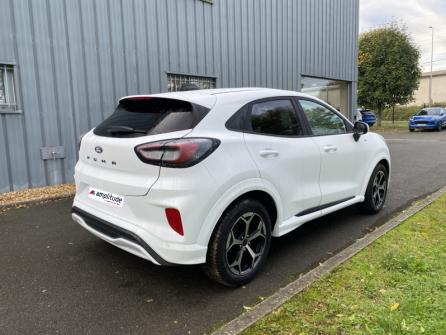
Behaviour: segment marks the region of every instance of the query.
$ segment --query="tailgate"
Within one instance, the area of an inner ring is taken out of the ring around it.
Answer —
[[[149,190],[159,177],[160,167],[144,163],[138,158],[134,150],[137,145],[160,140],[183,137],[191,131],[189,130],[175,132],[134,138],[122,138],[104,137],[95,135],[91,132],[84,136],[79,154],[79,160],[76,166],[75,174],[75,178],[78,188],[78,192],[87,191],[91,187],[121,195],[132,195],[139,196],[147,194]]]
[[[145,96],[132,96],[121,99],[115,111],[92,131],[87,134],[82,140],[79,156],[79,160],[75,171],[75,177],[78,195],[85,195],[93,187],[108,197],[131,196],[141,196],[146,194],[157,180],[160,172],[160,166],[148,164],[141,161],[135,152],[135,147],[146,143],[164,140],[181,138],[189,133],[205,116],[210,109],[184,100],[168,98]]]

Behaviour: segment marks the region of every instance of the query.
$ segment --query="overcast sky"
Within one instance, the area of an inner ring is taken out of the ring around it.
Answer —
[[[434,70],[446,69],[446,0],[360,0],[360,32],[366,31],[371,28],[391,22],[393,20],[401,21],[405,23],[414,41],[419,47],[421,51],[421,62],[424,70],[429,72],[430,68],[431,42],[431,30],[427,27],[434,26]]]

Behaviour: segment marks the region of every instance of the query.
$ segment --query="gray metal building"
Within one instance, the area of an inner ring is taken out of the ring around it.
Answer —
[[[182,82],[191,81],[205,87],[223,87],[256,86],[282,88],[307,92],[328,101],[342,112],[350,116],[356,100],[359,0],[93,0],[0,0],[0,192],[73,181],[74,166],[76,161],[78,136],[93,127],[113,111],[117,100],[123,95],[160,92],[177,89]]]

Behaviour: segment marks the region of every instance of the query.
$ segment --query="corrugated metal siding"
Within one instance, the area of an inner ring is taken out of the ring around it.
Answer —
[[[217,77],[217,87],[262,86],[300,90],[300,75],[307,75],[352,81],[352,107],[356,98],[357,50],[359,0],[216,0],[214,5],[195,0],[0,0],[0,61],[16,63],[20,105],[23,115],[0,115],[0,192],[72,181],[77,152],[77,138],[110,114],[120,96],[132,94],[167,91],[167,72]],[[40,155],[41,146],[65,146],[66,159],[42,162]]]

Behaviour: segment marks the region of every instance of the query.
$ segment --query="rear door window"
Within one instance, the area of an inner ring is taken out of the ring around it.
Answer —
[[[297,117],[296,111],[290,99],[277,99],[254,103],[251,108],[250,121],[250,125],[252,132],[260,134],[282,136],[296,136],[303,135],[303,129]]]
[[[121,100],[114,113],[95,128],[94,132],[96,135],[110,137],[135,137],[159,134],[191,129],[195,127],[205,116],[210,109],[181,100],[160,98],[135,97]]]

